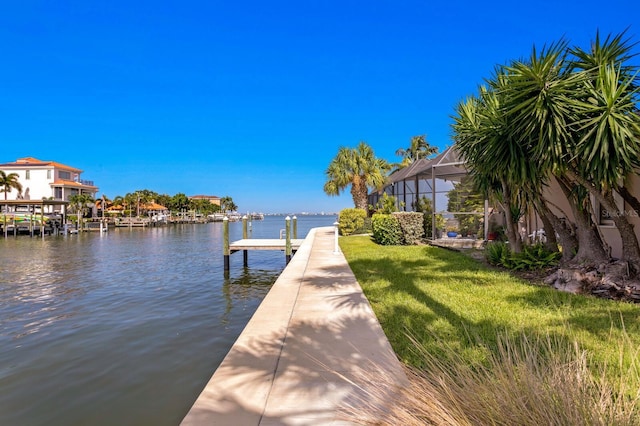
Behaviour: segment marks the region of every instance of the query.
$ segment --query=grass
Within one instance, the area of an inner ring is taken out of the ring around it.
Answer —
[[[559,292],[545,286],[533,285],[504,272],[490,268],[460,253],[428,246],[378,246],[367,236],[341,237],[340,246],[372,306],[396,354],[410,369],[412,389],[405,393],[404,403],[394,404],[398,413],[403,405],[420,420],[412,423],[400,415],[388,424],[483,424],[481,419],[488,419],[487,424],[638,424],[638,349],[640,345],[640,306]],[[426,411],[435,412],[447,421],[425,421],[415,404],[431,403]],[[545,407],[545,411],[527,412],[524,407]],[[583,406],[598,406],[597,412],[584,411]],[[557,418],[558,422],[549,422],[546,416]],[[427,396],[421,403],[416,399],[420,395]],[[548,404],[558,406],[557,414]],[[560,413],[568,413],[565,420]],[[524,417],[532,421],[522,423]]]

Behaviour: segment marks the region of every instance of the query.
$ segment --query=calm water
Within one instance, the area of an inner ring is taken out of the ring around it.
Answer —
[[[176,425],[181,421],[285,265],[284,253],[278,252],[249,252],[249,268],[243,268],[241,253],[231,255],[231,270],[226,279],[223,272],[222,223],[202,225],[180,225],[148,229],[114,229],[103,235],[93,233],[61,237],[31,238],[27,236],[0,238],[0,425]],[[284,225],[284,217],[270,216],[261,221],[252,221],[253,238],[277,238]],[[298,237],[304,237],[310,228],[334,224],[335,216],[303,216],[298,218]],[[242,223],[230,223],[231,241],[242,237]]]

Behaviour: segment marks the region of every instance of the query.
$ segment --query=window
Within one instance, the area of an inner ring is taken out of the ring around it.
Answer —
[[[30,178],[30,170],[26,170],[25,173],[25,180],[29,180]]]
[[[59,171],[58,173],[58,177],[61,179],[66,180],[70,180],[71,178],[71,173],[67,171]]]
[[[49,168],[47,171],[47,180],[50,180],[51,178],[51,171]]]
[[[62,199],[63,197],[63,192],[61,187],[55,187],[54,190],[54,198],[57,199]]]

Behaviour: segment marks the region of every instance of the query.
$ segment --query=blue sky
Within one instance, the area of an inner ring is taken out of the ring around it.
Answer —
[[[341,146],[355,147],[362,140],[370,144],[378,156],[396,162],[395,150],[407,146],[412,135],[426,134],[430,144],[443,148],[451,144],[449,119],[457,102],[474,93],[496,64],[527,56],[534,44],[539,47],[564,38],[586,49],[599,28],[602,35],[624,31],[635,41],[640,41],[640,1],[539,1],[533,2],[395,1],[114,1],[106,2],[29,0],[3,3],[0,24],[1,65],[0,70],[0,163],[27,156],[61,162],[84,170],[83,178],[92,180],[108,198],[143,189],[169,194],[232,196],[241,211],[284,212],[334,212],[353,205],[348,190],[340,197],[327,197],[322,190],[326,167]]]

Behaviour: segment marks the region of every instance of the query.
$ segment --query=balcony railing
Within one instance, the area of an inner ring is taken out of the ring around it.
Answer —
[[[94,181],[90,180],[85,180],[81,179],[80,182],[81,184],[89,186],[95,186],[94,183]]]

